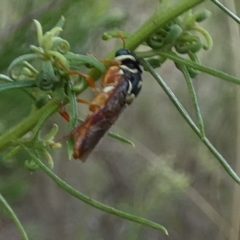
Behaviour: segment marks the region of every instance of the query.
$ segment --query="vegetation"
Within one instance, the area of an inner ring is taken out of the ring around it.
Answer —
[[[239,156],[238,152],[232,156],[231,152],[224,143],[213,137],[212,126],[214,121],[205,113],[210,110],[199,102],[200,80],[203,72],[222,80],[217,87],[204,85],[202,94],[207,97],[212,95],[213,89],[208,94],[206,90],[219,88],[224,95],[224,88],[230,84],[233,90],[240,82],[240,78],[234,77],[237,67],[233,67],[233,74],[228,74],[225,69],[221,70],[202,64],[200,60],[213,46],[212,37],[202,25],[211,14],[209,10],[193,8],[204,2],[203,0],[159,1],[156,12],[146,20],[132,33],[119,30],[126,20],[126,16],[113,14],[108,10],[110,2],[106,0],[101,2],[91,1],[54,1],[45,5],[40,8],[37,1],[18,14],[23,15],[27,8],[28,13],[14,27],[10,26],[1,37],[2,46],[1,55],[4,56],[0,66],[2,74],[0,88],[2,112],[6,112],[0,126],[1,167],[0,172],[0,202],[3,207],[2,215],[7,213],[15,223],[23,239],[28,239],[27,231],[31,239],[44,239],[56,232],[53,239],[94,239],[144,239],[144,236],[158,236],[163,239],[164,235],[151,229],[145,230],[142,225],[157,229],[168,235],[168,231],[177,239],[194,239],[194,233],[189,233],[179,217],[176,225],[176,214],[181,212],[178,206],[185,197],[183,192],[203,211],[216,226],[222,226],[221,235],[217,239],[224,239],[228,236],[233,240],[239,234],[236,227],[239,220],[233,212],[231,225],[194,189],[199,188],[206,196],[208,189],[204,186],[210,178],[216,185],[217,171],[221,171],[220,183],[224,185],[220,191],[223,196],[222,206],[227,202],[225,211],[230,212],[231,206],[237,210],[238,189],[233,192],[233,205],[229,204],[227,196],[229,182],[223,176],[223,171],[211,159],[216,159],[235,182],[239,185],[240,179],[223,155],[231,159]],[[61,160],[59,152],[61,145],[58,139],[64,137],[64,131],[58,134],[58,129],[65,129],[57,116],[55,120],[49,117],[59,111],[63,103],[67,106],[70,118],[67,134],[73,130],[77,123],[79,116],[75,99],[77,94],[83,97],[88,84],[79,72],[85,72],[96,81],[108,69],[105,63],[92,55],[84,54],[89,50],[93,50],[100,40],[95,38],[103,33],[103,40],[110,40],[105,44],[109,47],[115,37],[118,45],[103,58],[110,61],[116,52],[123,44],[119,39],[119,35],[124,37],[124,47],[135,52],[145,71],[151,75],[151,81],[144,80],[145,89],[147,85],[152,89],[139,106],[139,112],[134,116],[134,103],[129,109],[123,122],[137,121],[137,133],[133,133],[129,124],[122,125],[124,137],[116,134],[117,130],[110,133],[109,143],[99,146],[105,151],[95,152],[89,158],[88,167],[78,167],[82,163],[64,161],[67,157],[71,159],[73,148],[72,137],[67,138],[67,154]],[[167,125],[169,119],[177,117],[171,112],[162,126],[158,117],[170,110],[158,107],[159,96],[156,83],[161,87],[195,135],[184,127],[185,132],[179,134],[177,127],[181,121],[180,118]],[[46,174],[69,194],[93,207],[103,211],[99,216],[86,208],[77,213],[84,217],[79,217],[74,210],[65,208],[75,208],[79,204],[57,192],[55,186],[49,187],[52,181],[44,180]],[[37,216],[43,209],[47,216],[39,215],[42,226],[31,224],[30,218],[24,208],[30,195]],[[158,73],[159,69],[171,72],[176,70],[175,77],[185,79],[186,84],[181,83],[169,84]],[[239,24],[239,18],[217,1],[211,1],[213,10],[219,9]],[[238,124],[227,119],[229,124],[236,125],[226,132],[221,132],[221,139],[229,139],[234,134],[238,140]],[[213,99],[218,106],[232,96],[226,94],[217,100],[218,92]],[[6,199],[16,208],[21,201],[22,214],[15,214]],[[36,207],[47,195],[57,195],[40,207]],[[217,231],[215,227],[209,225],[204,232],[205,236]],[[194,161],[193,168],[203,168],[202,172],[195,174],[189,162],[192,157]],[[33,17],[37,36],[33,34],[29,25]],[[150,118],[148,103],[153,105],[152,112],[159,116]],[[127,223],[106,214],[109,213],[135,223]],[[217,114],[221,117],[232,113],[229,108]],[[179,167],[185,169],[190,168],[191,176],[178,170]],[[176,87],[183,89],[178,98],[174,93]],[[22,226],[16,215],[25,220],[26,230]],[[171,151],[166,141],[172,139],[174,147]],[[136,140],[141,132],[142,143]],[[67,216],[58,218],[63,210]],[[43,169],[44,175],[39,174],[38,168]],[[36,178],[36,183],[31,185],[32,177]],[[22,166],[26,167],[34,176],[30,175]],[[47,227],[54,222],[54,230]],[[238,93],[234,93],[234,100],[238,99]],[[97,233],[90,233],[94,227]],[[187,226],[191,226],[190,221],[186,221]],[[121,225],[125,233],[120,233]],[[165,132],[167,128],[173,135]],[[135,144],[136,149],[128,147]],[[147,131],[150,137],[144,137]],[[202,177],[201,184],[196,183]],[[188,93],[189,98],[182,98]],[[173,61],[171,67],[168,60]],[[191,209],[191,217],[195,213]],[[42,184],[36,184],[39,179]],[[72,223],[79,221],[76,226]],[[92,200],[96,197],[101,200]],[[53,148],[59,149],[53,152]],[[168,228],[163,227],[159,222]]]

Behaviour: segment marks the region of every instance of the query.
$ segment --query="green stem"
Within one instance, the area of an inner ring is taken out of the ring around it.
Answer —
[[[168,86],[163,80],[160,76],[152,67],[147,61],[143,60],[141,62],[144,67],[145,68],[146,68],[158,83],[159,84],[175,106],[182,116],[187,122],[197,135],[201,138],[201,133],[200,131],[190,117],[185,109],[174,94]]]
[[[240,79],[236,77],[221,71],[210,68],[203,65],[198,64],[189,60],[182,58],[171,53],[161,52],[159,52],[160,55],[169,59],[177,63],[184,64],[184,65],[209,74],[218,78],[220,78],[233,83],[240,85]]]
[[[167,7],[165,3],[160,4],[158,7],[157,11],[137,30],[128,38],[126,39],[125,43],[125,47],[130,50],[133,51],[149,37],[155,32],[162,27],[172,20],[186,11],[198,5],[203,2],[205,1],[203,0],[181,0],[176,3],[172,4],[173,5]],[[114,58],[115,52],[119,49],[123,47],[122,45],[123,44],[119,45],[112,51],[106,56],[106,59],[110,59]],[[90,75],[95,79],[96,79],[100,76],[98,71],[94,69],[94,70],[90,71]]]
[[[133,50],[137,47],[155,32],[166,24],[171,20],[176,18],[178,16],[190,9],[198,5],[203,2],[205,1],[203,0],[181,0],[169,7],[166,6],[166,4],[162,5],[159,6],[155,14],[146,21],[131,37],[126,40],[126,48]]]
[[[207,50],[212,48],[213,44],[213,41],[211,37],[208,32],[209,31],[207,31],[203,28],[197,25],[194,26],[190,29],[197,31],[203,35],[206,41],[205,48],[206,50],[207,48]]]
[[[191,61],[172,53],[173,52],[164,52],[157,50],[150,50],[152,51],[142,52],[137,52],[136,55],[140,58],[151,58],[152,56],[159,55],[163,57],[165,59],[169,59],[179,64],[183,64],[184,65],[200,71],[203,72],[207,73],[218,78],[234,83],[240,85],[240,79],[232,75],[226,73],[219,70],[214,69],[198,63]]]
[[[56,175],[47,167],[30,151],[26,147],[22,146],[28,153],[31,157],[47,175],[54,181],[63,189],[71,195],[91,206],[100,210],[117,216],[128,220],[137,223],[159,230],[163,231],[167,236],[169,234],[168,233],[166,229],[162,226],[161,225],[151,221],[144,218],[139,217],[116,209],[108,206],[97,201],[92,199],[76,190],[69,185],[61,179]]]
[[[1,84],[0,85],[0,92],[13,89],[27,88],[31,88],[36,87],[36,85],[34,81],[30,80],[29,81],[25,81],[13,82],[9,82]]]
[[[2,195],[1,193],[0,196],[0,203],[4,206],[2,207],[6,210],[10,217],[16,225],[21,235],[23,240],[28,240],[28,237],[22,225],[21,224],[21,223],[10,206]]]
[[[108,132],[108,136],[109,136],[124,143],[131,145],[133,147],[135,147],[134,142],[118,134],[114,133],[110,131]]]
[[[193,121],[177,98],[171,90],[159,75],[151,66],[147,61],[142,60],[142,64],[150,73],[162,88],[182,116],[193,130],[206,146],[212,153],[220,163],[223,167],[236,183],[240,184],[240,179],[239,177],[224,158],[211,143],[205,136],[203,139],[200,131]]]
[[[46,121],[52,113],[52,109],[50,108],[51,109],[47,109],[47,111],[43,112],[43,113],[40,118],[36,125],[35,126],[32,130],[32,134],[30,138],[26,141],[31,142],[36,141],[39,136],[40,131],[45,123]]]
[[[221,3],[217,0],[213,0],[211,1],[215,4],[228,15],[239,24],[240,24],[240,18],[232,12]]]
[[[69,120],[69,131],[71,131],[75,128],[77,121],[77,110],[76,99],[75,92],[72,91],[72,85],[70,81],[69,80],[68,87],[67,92],[68,90],[69,106],[70,106],[69,109],[70,109],[69,112],[69,116],[71,116]]]
[[[28,132],[34,128],[43,115],[47,112],[48,112],[49,116],[58,110],[59,106],[56,100],[52,100],[41,108],[39,109],[33,110],[31,114],[26,118],[19,123],[4,134],[0,136],[0,151],[4,149],[10,145],[13,141],[21,137]]]
[[[69,81],[67,92],[68,90],[69,106],[69,117],[70,115],[69,124],[69,132],[74,131],[72,130],[76,127],[77,119],[77,112],[76,99],[75,92],[72,91],[72,87],[70,82]],[[72,159],[73,151],[74,146],[73,139],[71,136],[67,141],[67,146],[68,158],[71,159]]]
[[[187,84],[190,94],[193,104],[197,118],[200,131],[202,139],[203,138],[205,137],[204,125],[200,110],[200,108],[198,102],[197,97],[193,84],[192,80],[187,69],[185,65],[180,64],[179,66],[182,72],[183,73],[186,80]]]

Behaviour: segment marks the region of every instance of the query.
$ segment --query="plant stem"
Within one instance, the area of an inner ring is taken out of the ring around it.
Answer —
[[[6,210],[10,217],[16,225],[21,235],[23,240],[28,240],[28,237],[24,229],[19,220],[12,209],[11,208],[5,199],[2,195],[1,193],[0,195],[0,202],[3,206],[5,210]]]
[[[174,3],[170,6],[165,6],[168,4],[164,3],[163,3],[159,5],[157,11],[138,29],[128,38],[126,39],[125,43],[125,47],[130,50],[132,51],[134,50],[156,31],[181,14],[190,9],[198,5],[203,2],[205,1],[203,0],[180,0],[182,1],[178,1],[178,3]],[[122,48],[122,44],[120,45],[119,45],[109,53],[106,57],[106,59],[110,59],[114,58],[115,53],[118,49]],[[90,70],[90,75],[95,79],[99,77],[99,72],[95,69],[91,71]]]
[[[217,0],[213,0],[211,1],[215,4],[228,15],[235,21],[239,24],[240,24],[240,18],[232,12],[230,10]]]
[[[36,86],[37,85],[33,82],[35,81],[30,80],[28,81],[24,81],[14,82],[10,82],[4,83],[0,85],[0,92],[8,90],[16,89],[25,88],[32,88]]]
[[[184,76],[187,83],[187,84],[189,91],[193,104],[197,118],[198,122],[199,129],[201,134],[202,139],[203,138],[205,137],[205,133],[203,120],[201,114],[200,108],[198,102],[197,97],[193,84],[192,80],[187,69],[185,65],[180,64],[179,66]]]
[[[27,148],[23,146],[23,147],[28,153],[31,157],[47,175],[54,181],[63,189],[71,195],[91,206],[100,210],[117,216],[128,220],[137,223],[159,230],[163,231],[167,236],[168,234],[167,230],[164,227],[159,224],[149,220],[118,210],[114,208],[101,203],[97,201],[92,199],[76,190],[69,185],[61,179],[56,175],[47,167]]]
[[[169,7],[166,3],[163,5],[160,4],[155,14],[152,15],[132,36],[132,37],[126,40],[126,47],[131,50],[133,50],[143,42],[150,36],[155,32],[166,24],[171,20],[175,18],[190,9],[198,5],[203,2],[205,1],[203,0],[181,0]]]
[[[193,130],[206,146],[213,154],[217,159],[223,167],[236,183],[240,184],[240,179],[239,177],[224,158],[211,143],[206,137],[201,138],[203,137],[199,129],[195,124],[175,95],[159,75],[151,66],[148,62],[143,60],[142,64],[151,74],[159,84],[175,106],[178,110],[182,116]]]
[[[186,65],[187,66],[193,68],[202,72],[204,72],[216,77],[220,78],[233,83],[240,85],[240,79],[236,77],[226,73],[209,67],[195,63],[195,62],[182,58],[171,53],[161,52],[159,52],[159,55],[163,56],[177,63]]]
[[[0,151],[4,149],[10,145],[13,141],[21,137],[35,127],[41,117],[48,112],[49,116],[55,112],[56,112],[59,107],[56,100],[52,100],[41,108],[33,110],[29,116],[23,120],[18,124],[12,128],[7,132],[1,136],[0,137]]]

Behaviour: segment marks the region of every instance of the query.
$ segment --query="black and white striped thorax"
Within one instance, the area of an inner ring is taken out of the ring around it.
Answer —
[[[133,99],[137,96],[141,89],[142,85],[142,80],[141,75],[142,71],[140,67],[140,63],[135,54],[126,49],[122,48],[117,51],[115,55],[115,60],[121,62],[119,73],[128,81],[128,89],[126,99],[126,103],[129,104],[131,103]]]

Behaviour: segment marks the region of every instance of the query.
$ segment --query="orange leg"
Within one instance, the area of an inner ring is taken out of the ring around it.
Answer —
[[[83,99],[77,98],[77,102],[85,104],[89,106],[89,110],[93,112],[94,112],[100,108],[101,107],[97,104],[95,104],[87,100]]]
[[[78,71],[72,70],[68,70],[68,73],[72,75],[77,75],[82,77],[85,78],[85,79],[90,87],[95,91],[97,91],[96,88],[95,83],[91,76],[89,76]]]
[[[68,69],[58,60],[57,59],[58,64],[60,64],[63,69],[71,75],[77,75],[82,77],[85,78],[90,87],[95,91],[96,88],[94,80],[93,81],[92,77],[89,76],[78,71],[73,70],[69,69]]]
[[[78,98],[76,100],[77,102],[85,104],[89,106],[89,110],[92,112],[98,111],[97,110],[101,107],[97,104],[95,104],[87,100]],[[70,121],[70,117],[65,108],[62,102],[58,105],[60,105],[60,109],[59,114],[68,122]]]
[[[125,40],[122,34],[119,33],[118,36],[118,38],[122,40],[123,44],[124,49],[126,44],[125,41]]]
[[[77,98],[77,100],[76,98],[77,102],[85,104],[89,106],[89,110],[93,112],[94,112],[100,108],[99,105],[91,103],[90,101],[83,99]],[[61,102],[60,105],[60,109],[59,114],[68,122],[70,121],[70,117],[65,108],[63,104]]]

